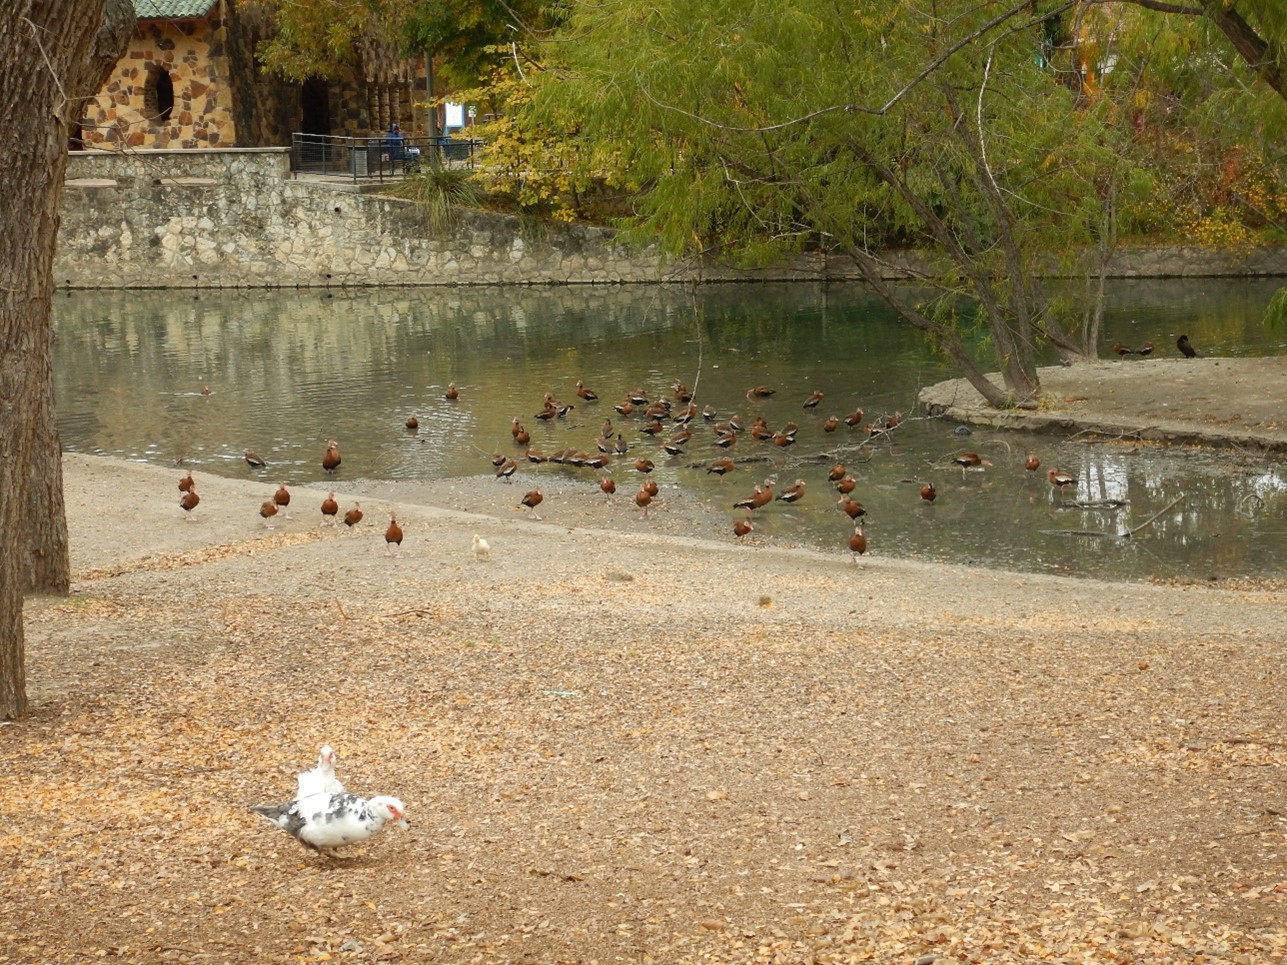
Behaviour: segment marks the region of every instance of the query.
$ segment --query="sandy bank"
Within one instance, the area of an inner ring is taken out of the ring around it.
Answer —
[[[192,522],[177,509],[177,470],[71,455],[64,462],[75,574],[73,597],[27,602],[31,719],[0,729],[0,798],[8,806],[0,857],[5,944],[0,961],[269,961],[616,962],[875,961],[1090,961],[1271,960],[1287,943],[1283,922],[1284,773],[1283,588],[1123,585],[868,558],[664,534],[632,518],[629,531],[609,530],[602,500],[551,502],[541,522],[525,519],[494,480],[444,484],[439,505],[364,498],[369,525],[352,532],[319,526],[320,490],[296,488],[291,517],[267,532],[254,510],[276,484],[207,478]],[[414,822],[337,864],[312,856],[245,806],[284,799],[323,741],[339,749],[341,776],[353,790],[402,796]],[[390,509],[407,530],[401,556],[387,556],[381,532]],[[469,552],[475,531],[491,540],[490,561]]]
[[[1045,429],[1071,432],[1088,431],[1106,435],[1287,451],[1287,356],[1262,358],[1154,358],[1105,361],[1039,370],[1045,402],[1037,411],[991,409],[964,379],[950,380],[925,388],[918,399],[929,412],[961,421],[1020,429]]]

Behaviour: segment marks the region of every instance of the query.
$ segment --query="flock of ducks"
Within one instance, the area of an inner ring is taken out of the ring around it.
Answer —
[[[723,477],[745,463],[766,461],[769,454],[794,447],[801,427],[795,420],[771,427],[763,415],[748,419],[736,414],[723,418],[713,405],[697,406],[692,391],[676,379],[669,394],[651,398],[643,389],[633,389],[611,407],[618,421],[605,414],[594,442],[585,448],[565,447],[547,454],[534,445],[521,416],[512,417],[510,431],[516,451],[512,456],[496,450],[490,457],[495,479],[511,483],[522,460],[531,465],[552,464],[597,471],[599,489],[611,500],[619,485],[611,470],[615,463],[642,477],[632,501],[646,520],[661,490],[650,476],[657,464],[646,455],[632,455],[632,449],[650,439],[656,455],[684,457],[692,446],[710,445],[713,457],[689,463],[690,467]],[[779,489],[776,474],[755,484],[751,493],[731,505],[744,513],[733,522],[733,535],[739,542],[755,531],[755,516],[776,503],[790,505],[804,499],[807,485],[803,478]],[[854,562],[868,550],[864,525],[867,509],[852,495],[858,483],[843,463],[836,463],[826,475],[838,495],[837,504],[851,526],[846,542]],[[819,424],[824,435],[843,430],[862,435],[862,444],[891,438],[905,420],[900,411],[868,420],[862,407],[843,416],[831,415]],[[575,383],[576,402],[564,402],[548,391],[532,418],[545,423],[566,419],[579,406],[589,412],[601,396],[579,378]],[[320,504],[323,525],[358,526],[365,516],[358,501],[342,515],[333,491]],[[271,499],[263,501],[258,511],[268,529],[279,514],[286,518],[292,495],[283,481]],[[974,451],[951,454],[948,462],[966,474],[991,468],[992,462]],[[180,504],[188,519],[201,502],[191,470],[179,480]],[[1048,483],[1062,494],[1078,485],[1076,475],[1056,467],[1046,469]],[[320,459],[325,474],[334,475],[343,463],[337,440],[330,439]],[[546,498],[540,487],[527,491],[517,503],[536,521]],[[404,532],[391,511],[385,533],[386,553],[400,552]],[[757,385],[745,391],[749,404],[764,403],[779,395],[773,386]],[[802,411],[814,414],[826,396],[821,390],[812,390],[799,402]],[[1147,356],[1154,348],[1150,341],[1133,350],[1117,342],[1114,352]],[[475,535],[473,552],[478,560],[490,559],[490,548],[483,538]],[[932,504],[938,495],[932,482],[919,486],[919,498]],[[266,469],[266,461],[248,449],[243,456],[250,468]],[[458,402],[461,392],[453,381],[442,395],[447,402]],[[403,423],[409,432],[419,432],[419,413],[412,413]],[[1024,468],[1035,473],[1042,465],[1039,457],[1029,453]],[[752,446],[758,453],[738,460],[733,454]],[[1182,352],[1188,345],[1187,336],[1177,343]]]
[[[651,477],[657,462],[633,451],[637,445],[649,445],[651,454],[679,458],[686,457],[695,446],[710,445],[713,457],[688,462],[688,467],[723,477],[745,463],[765,461],[773,452],[786,450],[796,444],[801,425],[792,420],[774,428],[763,415],[748,419],[736,414],[723,419],[712,404],[699,409],[690,390],[680,381],[675,381],[668,396],[651,398],[641,389],[632,390],[611,406],[617,417],[604,416],[592,445],[566,447],[547,453],[532,444],[532,436],[520,415],[512,417],[510,431],[516,453],[493,452],[490,457],[494,478],[510,484],[522,461],[533,465],[552,464],[597,471],[599,489],[611,500],[620,482],[611,474],[615,465],[642,477],[632,500],[645,520],[659,494],[658,485]],[[775,504],[791,505],[805,498],[807,486],[803,478],[779,489],[777,475],[771,475],[754,485],[752,493],[731,505],[745,513],[733,521],[733,535],[739,542],[756,530],[755,515]],[[827,478],[838,494],[837,504],[851,525],[846,542],[854,562],[867,551],[866,508],[852,495],[858,482],[841,462],[830,468]],[[905,423],[901,411],[869,419],[861,407],[846,415],[831,415],[819,425],[824,434],[843,430],[859,434],[865,443],[889,439]],[[581,379],[575,382],[577,402],[564,402],[547,392],[532,418],[545,422],[567,418],[579,405],[588,410],[601,397]],[[957,452],[949,460],[965,474],[991,468],[991,461],[974,452]],[[1047,470],[1047,480],[1061,493],[1077,485],[1075,474],[1053,467]],[[539,486],[526,492],[518,503],[539,520],[536,509],[546,498]],[[757,385],[744,394],[749,403],[765,402],[779,395],[773,386]],[[802,411],[814,412],[826,396],[814,389],[800,403]],[[931,504],[937,496],[933,483],[920,486],[920,499]],[[1040,458],[1030,453],[1024,464],[1030,472],[1041,468]],[[731,453],[743,451],[756,446],[756,453],[737,460]]]
[[[1112,347],[1113,352],[1120,357],[1134,354],[1145,358],[1154,351],[1154,343],[1150,340],[1133,349],[1117,341]],[[1198,353],[1192,345],[1187,334],[1183,334],[1177,339],[1176,346],[1181,355],[1185,358],[1198,358]]]
[[[669,396],[650,399],[644,389],[633,389],[612,406],[620,420],[632,420],[631,431],[652,439],[661,452],[670,457],[683,457],[696,435],[693,426],[700,423],[709,427],[711,447],[727,453],[743,436],[784,450],[795,444],[800,427],[794,420],[772,430],[762,416],[748,422],[738,414],[721,421],[714,406],[708,405],[699,410],[688,387],[676,380]],[[520,459],[535,465],[548,463],[600,471],[599,489],[610,499],[617,490],[617,481],[609,472],[614,460],[629,460],[630,449],[639,442],[627,439],[621,425],[614,425],[612,417],[604,417],[592,448],[565,447],[547,454],[531,444],[531,434],[517,415],[511,421],[511,436],[520,455],[508,456],[498,450],[490,456],[495,478],[509,484],[517,471]],[[739,541],[755,530],[750,513],[774,502],[793,503],[803,498],[806,484],[801,478],[775,494],[776,476],[770,476],[747,498],[734,504],[748,512],[746,517],[735,521],[732,532]],[[574,385],[578,402],[563,402],[547,391],[533,418],[543,422],[564,419],[580,404],[598,403],[600,395],[579,378]],[[643,478],[632,500],[645,520],[661,489],[650,476],[656,465],[655,460],[639,455],[626,464]],[[707,473],[722,476],[737,469],[737,461],[731,456],[721,455],[697,465]],[[845,417],[833,416],[823,423],[824,432],[835,432],[842,423],[853,429],[863,425],[864,411],[859,408]],[[865,425],[869,436],[892,432],[902,420],[901,412]],[[861,519],[851,514],[855,526],[848,543],[855,558],[867,550]],[[533,518],[540,519],[535,510],[546,498],[539,487],[525,493],[518,504],[531,510]],[[777,393],[772,386],[758,385],[745,392],[749,401],[772,399]],[[810,412],[821,404],[825,393],[815,389],[803,400],[802,409]],[[841,492],[851,492],[856,483],[850,476]],[[415,413],[406,423],[408,429],[419,427]]]
[[[340,507],[332,490],[321,503],[322,525],[337,526],[340,520],[351,530],[363,521],[364,513],[359,500],[340,517]],[[273,519],[280,514],[284,518],[289,518],[287,511],[293,498],[284,480],[270,499],[260,505],[259,514],[267,528],[273,529]],[[192,470],[179,479],[180,507],[185,513],[185,521],[192,519],[191,514],[201,502]],[[391,511],[385,533],[386,553],[391,554],[400,550],[404,532],[396,519],[396,514]],[[320,463],[327,474],[335,474],[342,462],[337,440],[328,441]],[[266,469],[267,463],[253,451],[246,450],[243,459],[252,469]]]

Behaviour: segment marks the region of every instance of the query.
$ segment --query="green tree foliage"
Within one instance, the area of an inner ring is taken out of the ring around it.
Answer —
[[[558,17],[558,10],[530,0],[422,0],[413,5],[401,30],[405,49],[433,51],[441,60],[444,78],[455,88],[475,87],[492,73],[497,49],[514,59],[519,56],[517,46],[521,39],[544,32]]]
[[[364,44],[376,40],[415,57],[427,51],[442,59],[445,78],[455,86],[473,86],[490,71],[492,64],[491,48],[547,26],[554,11],[531,0],[313,0],[255,0],[273,14],[276,34],[261,45],[260,55],[267,67],[290,79],[301,80],[314,76],[332,76],[354,63]]]
[[[1148,72],[1132,115],[1138,131],[1138,148],[1145,161],[1159,173],[1151,229],[1202,243],[1230,247],[1246,247],[1265,238],[1287,235],[1287,173],[1280,161],[1287,149],[1287,99],[1264,78],[1275,47],[1280,50],[1285,7],[1245,2],[1218,17],[1205,15],[1199,8],[1193,15],[1164,15],[1127,4],[1117,4],[1110,22],[1115,53],[1148,62]],[[1219,25],[1220,19],[1246,9],[1246,17],[1236,19],[1246,31],[1265,31],[1265,63],[1253,65],[1241,57]]]
[[[1140,142],[1150,164],[1160,173],[1152,226],[1197,243],[1234,248],[1247,247],[1266,239],[1280,243],[1287,235],[1287,169],[1281,162],[1287,154],[1287,5],[1277,0],[1196,0],[1190,3],[1156,3],[1151,0],[1130,0],[1137,8],[1132,28],[1121,32],[1120,42],[1129,49],[1148,48],[1151,64],[1147,93],[1139,109]],[[1265,324],[1280,331],[1287,315],[1287,289],[1281,289],[1266,308]]]
[[[1035,353],[1046,339],[1071,354],[1083,347],[1067,331],[1073,313],[1048,301],[1036,281],[1036,260],[1096,244],[1105,230],[1104,201],[1139,190],[1139,179],[1122,165],[1119,116],[1107,101],[1098,107],[1054,79],[1040,56],[1046,17],[1027,13],[1031,5],[1003,7],[880,0],[854,8],[819,0],[655,0],[628,4],[611,0],[572,7],[566,33],[577,42],[545,47],[553,68],[539,77],[535,110],[557,128],[576,126],[589,145],[586,164],[614,157],[641,187],[633,233],[681,255],[720,253],[761,261],[795,251],[829,251],[849,258],[884,298],[952,359],[993,404],[1032,403],[1038,388]],[[926,303],[910,302],[905,289],[890,283],[882,252],[899,245],[934,249],[944,256],[931,274],[942,295]],[[973,325],[981,324],[1004,377],[1003,389],[987,381],[968,344]]]
[[[1213,242],[1237,240],[1226,224],[1274,226],[1287,208],[1275,156],[1284,15],[1271,0],[1141,0],[1115,4],[1078,0],[999,5],[883,0],[848,8],[822,1],[602,0],[569,6],[565,26],[542,51],[548,70],[524,78],[531,91],[511,103],[507,130],[530,148],[544,131],[573,141],[577,171],[638,188],[633,215],[623,223],[635,237],[681,255],[717,255],[761,262],[800,250],[848,256],[877,291],[953,360],[993,404],[1030,403],[1039,389],[1034,361],[1043,342],[1067,357],[1096,354],[1104,275],[1119,238],[1162,229]],[[915,304],[889,278],[881,253],[898,246],[934,250],[944,257],[930,272],[940,297]],[[1235,100],[1254,137],[1224,124],[1224,142],[1196,139],[1184,110],[1206,104],[1213,117],[1230,113]],[[1086,282],[1078,296],[1051,301],[1032,279],[1055,261]],[[976,329],[994,351],[1005,387],[987,382],[969,347]],[[527,154],[520,167],[528,185],[542,177],[539,157]]]
[[[1221,33],[1235,53],[1243,70],[1249,71],[1260,84],[1265,93],[1272,91],[1280,101],[1287,101],[1287,8],[1278,0],[1199,0],[1201,15]],[[1150,6],[1143,0],[1131,0],[1135,3]]]
[[[275,31],[269,39],[261,42],[257,53],[266,68],[290,80],[301,81],[313,77],[335,77],[354,64],[363,44],[375,40],[397,46],[400,42],[402,27],[410,13],[413,0],[255,0],[259,6],[270,12]]]
[[[480,87],[458,91],[457,98],[478,106],[484,119],[470,133],[483,140],[476,177],[497,206],[511,205],[524,215],[560,221],[591,220],[601,224],[611,218],[604,210],[617,211],[638,185],[630,180],[628,167],[614,143],[592,141],[581,133],[581,119],[573,112],[535,112],[530,107],[545,68],[522,43],[493,49],[495,67]]]
[[[1287,287],[1279,289],[1271,299],[1266,308],[1264,319],[1264,324],[1270,331],[1280,333],[1287,333]]]
[[[880,0],[850,8],[819,0],[737,3],[732,0],[598,0],[570,5],[484,0],[261,0],[280,8],[281,30],[268,59],[289,76],[323,72],[367,37],[393,38],[407,52],[431,49],[446,55],[446,71],[462,96],[493,115],[485,168],[490,183],[525,209],[564,219],[584,211],[603,185],[631,195],[634,233],[681,255],[716,253],[759,262],[794,251],[826,251],[848,257],[887,300],[953,359],[992,402],[1031,401],[1037,390],[1035,359],[1043,341],[1067,356],[1095,354],[1104,273],[1119,236],[1164,231],[1212,244],[1249,244],[1265,229],[1282,231],[1287,202],[1280,164],[1287,113],[1282,84],[1287,7],[1276,0],[1060,0],[983,5]],[[914,305],[888,280],[879,252],[899,245],[938,250],[945,260],[932,271],[942,297]],[[1050,302],[1032,281],[1038,257],[1086,280],[1079,299]],[[1005,389],[987,383],[969,348],[976,325],[996,353]]]

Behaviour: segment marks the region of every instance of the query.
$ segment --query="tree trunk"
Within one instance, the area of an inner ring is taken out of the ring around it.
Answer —
[[[1230,2],[1223,0],[1200,0],[1217,28],[1225,34],[1239,54],[1268,85],[1283,99],[1287,100],[1287,81],[1268,43],[1251,27]]]
[[[1005,389],[996,386],[972,360],[962,344],[954,327],[936,322],[905,303],[882,277],[877,262],[860,247],[850,245],[847,250],[868,282],[904,319],[933,337],[990,406],[1002,408],[1012,405],[1033,407],[1040,392],[1040,382],[1030,348],[1020,350],[1009,324],[1011,313],[998,294],[987,265],[981,263],[973,251],[986,247],[981,239],[973,239],[973,250],[966,249],[967,244],[900,173],[877,159],[857,140],[849,140],[850,148],[875,176],[894,189],[915,212],[963,277],[970,281],[972,295],[981,306],[994,340]],[[938,168],[943,197],[956,212],[964,211],[968,205],[959,195],[953,181],[942,168]],[[969,235],[970,218],[961,217],[962,233]]]
[[[873,291],[907,322],[922,332],[949,356],[965,378],[980,394],[988,404],[996,408],[1004,408],[1010,398],[1005,390],[993,383],[982,369],[977,366],[963,345],[955,328],[935,321],[904,300],[900,291],[883,273],[881,263],[869,252],[860,246],[846,245],[845,251]]]
[[[51,323],[48,332],[50,343],[41,377],[43,386],[37,415],[28,496],[29,543],[24,584],[26,592],[64,594],[70,590],[69,542],[64,504],[60,440],[58,436],[51,361],[53,332]],[[78,63],[69,64],[69,73],[62,86],[69,96],[65,118],[69,125],[75,125],[82,113],[83,99],[96,93],[124,51],[135,22],[132,0],[106,0],[90,50]]]
[[[54,425],[50,383],[52,270],[68,144],[68,117],[79,113],[79,98],[93,93],[104,75],[96,66],[123,53],[134,20],[130,0],[8,0],[0,11],[0,114],[7,122],[0,144],[0,169],[5,172],[6,203],[0,210],[0,719],[20,716],[26,709],[22,600],[31,546],[57,547],[53,520],[31,518],[31,481],[38,452],[48,457],[58,440],[39,437]],[[45,512],[61,511],[61,479],[49,476],[43,462],[41,483],[58,497],[45,497]],[[61,566],[66,567],[64,537]],[[32,541],[33,526],[40,535]]]
[[[52,373],[48,370],[44,376],[31,461],[27,506],[30,529],[24,586],[26,592],[65,595],[70,591],[69,541],[64,503],[60,440],[57,431]]]

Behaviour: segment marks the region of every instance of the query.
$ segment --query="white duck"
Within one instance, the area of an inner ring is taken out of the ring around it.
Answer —
[[[328,745],[324,745],[320,751],[317,765],[312,769],[298,775],[296,801],[317,794],[335,794],[344,792],[344,787],[335,774],[336,752]]]
[[[368,839],[377,833],[391,820],[404,829],[410,826],[405,817],[405,806],[398,798],[380,795],[367,800],[351,793],[343,792],[331,794],[315,794],[276,806],[252,806],[252,810],[260,814],[307,847],[334,858],[334,849]]]

